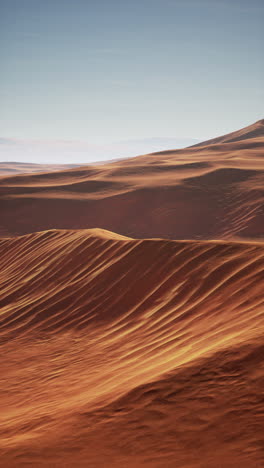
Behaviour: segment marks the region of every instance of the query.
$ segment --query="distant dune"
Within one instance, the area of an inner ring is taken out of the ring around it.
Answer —
[[[192,146],[206,146],[214,144],[222,143],[226,143],[237,142],[243,140],[259,138],[263,138],[264,130],[264,119],[262,119],[253,124],[234,132],[212,139],[202,142],[198,143]]]
[[[28,173],[45,172],[50,172],[61,171],[73,168],[74,167],[78,167],[78,165],[70,164],[35,164],[31,163],[11,162],[0,162],[0,176],[15,175]]]
[[[141,238],[150,237],[159,237],[173,239],[210,239],[214,238],[229,239],[263,239],[264,173],[264,125],[262,120],[251,126],[228,135],[186,149],[165,151],[115,162],[72,169],[66,171],[41,174],[19,175],[0,178],[0,236],[14,236],[47,229],[79,229],[96,227],[110,230],[128,236]]]
[[[2,347],[1,374],[1,466],[10,467],[116,467],[203,468],[260,467],[264,465],[263,442],[264,413],[263,408],[263,296],[264,245],[259,242],[142,240],[135,240],[98,229],[80,231],[52,230],[14,238],[3,238],[0,242],[0,304],[1,310],[0,333]],[[240,177],[240,184],[248,183],[248,176],[228,169],[219,181]]]

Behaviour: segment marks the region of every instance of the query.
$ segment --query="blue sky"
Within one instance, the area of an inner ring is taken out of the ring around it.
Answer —
[[[263,110],[264,94],[263,90],[264,72],[263,54],[264,44],[264,2],[256,0],[133,0],[0,0],[0,57],[1,61],[0,94],[0,137],[7,138],[53,140],[79,140],[99,144],[154,137],[188,137],[204,139],[238,129],[264,117]]]

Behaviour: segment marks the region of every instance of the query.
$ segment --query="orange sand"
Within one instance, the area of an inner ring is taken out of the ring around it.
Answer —
[[[263,214],[264,184],[264,120],[239,131],[183,150],[162,152],[122,161],[44,173],[24,174],[0,178],[0,338],[1,345],[0,392],[0,467],[11,468],[30,467],[149,468],[259,468],[264,466],[263,436],[264,418],[263,314],[264,304],[264,237]]]
[[[260,467],[264,465],[263,440],[264,413],[263,398],[263,316],[264,245],[256,242],[135,240],[104,231],[96,229],[80,231],[54,230],[0,240],[1,271],[0,275],[1,339],[2,344],[1,377],[1,463],[2,467],[160,467],[203,468]]]

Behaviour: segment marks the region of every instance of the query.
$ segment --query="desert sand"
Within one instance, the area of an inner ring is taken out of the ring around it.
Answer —
[[[1,466],[33,466],[200,467],[263,466],[263,367],[263,286],[264,244],[253,242],[135,240],[97,229],[79,231],[53,230],[2,240],[0,246],[1,264],[1,336],[3,360],[1,366]]]
[[[52,228],[67,229],[102,228],[135,238],[157,237],[173,239],[233,239],[263,239],[264,173],[264,119],[246,128],[220,138],[186,149],[161,152],[106,164],[83,167],[57,172],[0,177],[0,236],[15,236]]]
[[[0,466],[6,467],[175,468],[261,468],[264,464],[263,436],[264,418],[264,368],[263,364],[264,286],[263,172],[264,122],[260,121],[246,129],[204,144],[182,150],[151,154],[123,161],[50,173],[16,175],[1,178],[0,301],[0,338],[1,348],[0,381]]]

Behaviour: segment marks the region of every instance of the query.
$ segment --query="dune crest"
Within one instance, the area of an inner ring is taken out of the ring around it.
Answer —
[[[220,143],[225,143],[238,142],[242,140],[253,139],[261,137],[262,139],[264,132],[264,119],[262,119],[252,124],[237,131],[215,138],[193,145],[193,147],[212,145]]]
[[[48,230],[14,238],[1,238],[0,243],[1,272],[0,277],[0,336],[5,357],[1,365],[1,405],[2,423],[1,459],[5,466],[25,466],[29,461],[36,466],[118,466],[174,467],[177,462],[182,467],[213,467],[220,462],[224,466],[260,466],[264,460],[261,444],[263,422],[263,407],[261,403],[263,372],[261,365],[264,296],[263,291],[264,249],[262,242],[205,241],[174,241],[158,239],[135,240],[98,229],[80,231]]]
[[[264,188],[264,125],[262,120],[245,129],[186,149],[165,151],[114,162],[74,168],[65,171],[19,175],[0,178],[0,235],[9,237],[53,228],[60,229],[84,229],[97,227],[122,234],[126,236],[139,238],[154,237],[173,239],[263,239]]]

